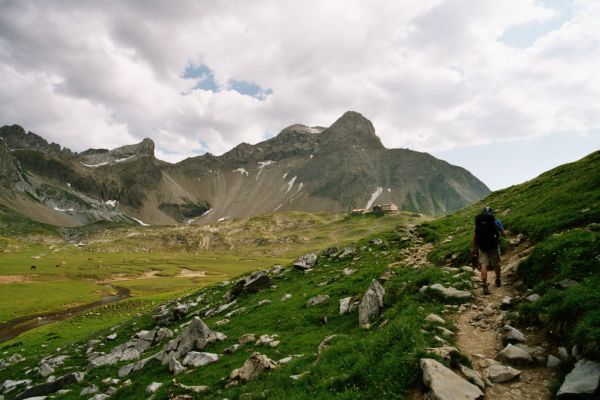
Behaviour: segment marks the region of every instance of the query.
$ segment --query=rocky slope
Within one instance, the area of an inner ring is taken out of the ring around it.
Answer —
[[[255,145],[243,143],[221,156],[205,155],[187,159],[177,164],[169,164],[154,158],[154,143],[148,138],[139,143],[111,150],[92,149],[76,154],[53,143],[49,144],[42,138],[17,126],[0,127],[0,135],[11,153],[4,152],[3,162],[16,166],[23,171],[23,185],[11,185],[12,190],[5,191],[4,202],[17,211],[37,220],[66,225],[83,224],[100,220],[128,220],[127,215],[149,224],[208,223],[230,218],[246,217],[274,211],[345,212],[351,207],[370,207],[375,204],[393,202],[403,210],[432,214],[442,214],[458,209],[479,199],[489,192],[488,188],[467,171],[426,154],[404,149],[386,149],[377,136],[371,122],[358,113],[348,111],[329,128],[292,125],[273,138]],[[48,215],[43,216],[40,208],[30,204],[31,198],[50,209]],[[86,212],[86,207],[97,211]],[[56,210],[64,215],[54,215]]]

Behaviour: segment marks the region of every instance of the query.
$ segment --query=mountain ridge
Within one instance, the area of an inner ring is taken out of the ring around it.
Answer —
[[[15,126],[0,128],[0,137],[4,137],[14,159],[23,170],[23,182],[13,187],[13,195],[29,193],[45,204],[44,196],[39,196],[39,186],[66,187],[75,197],[79,193],[121,212],[124,220],[139,220],[145,223],[163,225],[187,223],[208,223],[229,218],[245,217],[276,211],[343,212],[352,207],[363,207],[379,203],[394,202],[403,210],[428,214],[445,214],[477,200],[489,193],[489,189],[469,172],[427,154],[405,149],[387,149],[376,134],[373,124],[359,113],[350,111],[345,113],[328,128],[294,124],[287,127],[274,137],[256,144],[241,143],[222,155],[216,156],[209,153],[189,158],[173,164],[157,159],[154,154],[155,142],[147,138],[138,143],[113,149],[91,149],[75,153]],[[74,225],[93,222],[95,218],[84,217],[73,212],[66,216]],[[24,182],[28,176],[38,183]]]

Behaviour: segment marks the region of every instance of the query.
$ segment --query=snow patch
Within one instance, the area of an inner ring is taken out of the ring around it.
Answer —
[[[315,156],[313,154],[310,154],[309,158],[311,159]]]
[[[208,214],[214,210],[211,208],[209,209],[199,216],[203,216]]]
[[[297,177],[295,175],[288,183],[288,187],[285,193],[284,194],[284,195],[288,193],[292,188]]]
[[[302,190],[303,186],[304,186],[303,182],[300,182],[298,189],[296,190],[296,194],[297,193]]]
[[[281,203],[281,204],[277,206],[274,210],[275,211],[276,211],[282,207],[284,203]]]
[[[67,187],[71,188],[71,183],[66,183]]]
[[[134,217],[130,217],[137,222],[142,226],[149,226],[151,225],[147,224],[140,220]]]
[[[387,188],[387,190],[390,194],[391,192],[391,188]]]
[[[115,162],[118,163],[124,162],[136,156],[134,155],[124,158],[120,159],[116,159]]]
[[[85,166],[85,167],[94,168],[100,167],[108,164],[108,162],[103,162],[99,164],[94,164],[92,165],[81,162],[81,164]]]
[[[315,127],[307,127],[307,132],[310,133],[320,133],[324,130],[323,129]]]
[[[262,172],[263,168],[267,166],[271,165],[275,163],[275,161],[269,160],[265,160],[267,161],[258,162],[259,167],[258,168],[259,171],[257,175],[256,179],[257,181],[259,177]]]
[[[232,171],[235,172],[239,172],[240,174],[248,176],[249,175],[248,171],[244,168],[239,168]]]
[[[230,218],[230,216],[224,216],[226,217],[222,217],[217,220],[217,222],[222,222]]]
[[[282,178],[285,179],[287,177],[288,173],[286,173],[288,172],[284,173]]]
[[[74,209],[72,208],[66,209],[62,209],[58,207],[57,208],[55,205],[54,210],[62,212],[74,212]]]
[[[380,196],[383,191],[383,188],[381,187],[377,187],[375,191],[372,194],[370,199],[365,207],[366,210],[369,210],[376,199]]]
[[[116,204],[119,202],[116,200],[108,200],[104,202],[107,205],[114,207],[116,207]]]

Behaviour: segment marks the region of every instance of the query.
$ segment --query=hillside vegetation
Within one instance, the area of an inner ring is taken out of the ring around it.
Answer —
[[[536,246],[530,257],[519,266],[518,272],[525,288],[541,295],[542,300],[521,306],[522,318],[536,321],[547,330],[549,336],[568,345],[578,345],[586,355],[596,358],[600,357],[600,269],[600,150],[578,161],[555,168],[526,183],[495,192],[483,200],[452,215],[421,225],[419,229],[423,237],[436,245],[429,257],[434,263],[468,264],[475,217],[487,204],[497,211],[497,216],[512,233],[526,235]],[[572,284],[560,283],[566,279],[573,280]]]

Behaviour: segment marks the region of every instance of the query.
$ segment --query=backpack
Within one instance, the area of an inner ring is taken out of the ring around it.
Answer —
[[[499,242],[499,233],[495,218],[492,214],[481,213],[475,217],[475,233],[477,246],[482,250],[487,252],[498,247]]]

